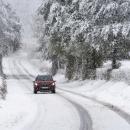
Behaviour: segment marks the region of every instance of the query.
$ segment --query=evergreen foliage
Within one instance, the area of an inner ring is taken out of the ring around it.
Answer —
[[[101,66],[104,61],[110,59],[115,62],[118,60],[125,59],[129,57],[128,53],[130,49],[130,45],[129,44],[130,40],[129,35],[130,37],[130,1],[128,0],[69,0],[47,0],[38,10],[35,19],[35,34],[39,40],[41,51],[46,59],[50,59],[58,64],[63,62],[66,69],[66,76],[69,80],[71,79],[78,78],[82,77],[82,79],[91,78],[95,78],[96,68]],[[57,70],[61,66],[57,65],[57,67],[52,67]],[[116,49],[116,54],[112,52]],[[58,71],[53,70],[54,74]],[[113,59],[114,55],[116,56],[116,59]]]

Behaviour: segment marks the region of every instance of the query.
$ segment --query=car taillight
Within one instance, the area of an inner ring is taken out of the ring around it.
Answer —
[[[35,86],[38,86],[38,83],[35,82]]]
[[[53,87],[55,84],[56,83],[52,83]]]

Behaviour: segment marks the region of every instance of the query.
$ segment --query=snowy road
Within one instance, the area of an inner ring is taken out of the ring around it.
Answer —
[[[130,124],[123,118],[115,112],[110,110],[109,108],[105,106],[90,100],[82,97],[83,96],[73,94],[57,88],[57,93],[55,94],[46,93],[34,95],[33,90],[32,82],[37,74],[42,73],[34,65],[30,64],[29,60],[22,56],[14,56],[9,58],[5,58],[3,63],[5,72],[7,76],[8,91],[7,102],[10,102],[5,104],[5,107],[8,108],[2,116],[7,118],[0,119],[0,129],[5,130],[10,130],[8,129],[15,130],[56,130],[130,130]],[[60,83],[58,83],[58,87],[60,87]]]

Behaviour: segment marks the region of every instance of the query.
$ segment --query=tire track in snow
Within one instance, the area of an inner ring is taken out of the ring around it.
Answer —
[[[77,103],[64,96],[59,93],[58,94],[58,95],[65,99],[73,105],[76,109],[79,114],[80,120],[80,126],[79,130],[92,130],[92,122],[91,117],[85,108],[80,105]]]
[[[23,87],[24,85],[24,88],[29,89],[27,90],[32,91],[32,89],[30,87],[25,87],[26,86],[28,85],[26,84],[25,83],[25,82],[21,80],[21,78],[20,77],[22,77],[24,75],[20,76],[19,78],[19,75],[20,74],[12,74],[14,73],[12,69],[11,68],[12,78],[15,77],[13,78],[21,82],[23,85],[24,83]],[[16,60],[12,59],[11,63],[10,61],[10,66],[14,66],[13,67],[15,66],[15,71],[18,73],[22,73],[22,72],[19,66],[17,65]],[[29,77],[27,78],[27,77],[25,78],[25,76],[24,79],[27,79],[26,78],[28,79],[29,81]]]
[[[90,100],[94,102],[104,106],[108,108],[110,110],[116,113],[121,117],[127,122],[130,124],[130,114],[129,114],[126,112],[122,110],[116,106],[109,103],[104,102],[96,99],[92,97],[86,96],[85,95],[74,92],[68,90],[62,89],[58,87],[56,88],[60,90],[61,90],[65,92],[66,92],[79,96]],[[23,71],[27,71],[25,72],[28,73],[30,76],[31,74],[25,67],[22,63],[20,63],[21,67],[25,70]]]
[[[129,114],[117,107],[111,104],[103,102],[104,101],[95,100],[97,99],[87,96],[74,92],[68,90],[62,89],[58,87],[59,90],[72,94],[85,98],[97,103],[102,105],[106,107],[110,110],[111,110],[116,113],[126,121],[130,124],[130,114]]]

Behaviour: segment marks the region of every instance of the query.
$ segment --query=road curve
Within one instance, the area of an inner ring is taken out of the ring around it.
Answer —
[[[117,107],[111,104],[103,102],[103,101],[96,100],[95,98],[89,97],[78,93],[67,90],[60,88],[58,88],[58,89],[63,91],[69,93],[82,97],[93,101],[102,105],[108,108],[119,115],[120,116],[124,119],[130,124],[130,114],[129,114]]]
[[[70,95],[68,96],[67,97],[67,93],[69,94],[69,93],[73,95],[76,95],[78,99],[78,98],[81,99],[81,97],[87,100],[83,103],[83,104],[89,100],[94,103],[94,102],[98,104],[102,105],[107,108],[111,111],[111,110],[115,113],[117,114],[122,118],[129,123],[128,120],[130,119],[128,118],[125,116],[124,117],[124,112],[120,111],[119,109],[115,109],[114,106],[110,106],[99,101],[97,101],[88,97],[75,93],[69,91],[67,90],[59,89],[57,90],[62,90],[60,91],[58,91],[58,95],[62,97],[63,98],[64,98],[75,107],[75,108],[79,114],[80,120],[80,127],[79,129],[81,130],[88,129],[86,130],[94,128],[92,126],[92,120],[89,115],[87,111],[87,106],[90,107],[87,105],[88,106],[83,105],[76,100],[72,100]],[[35,75],[33,72],[28,70],[29,69],[27,65],[26,67],[22,62],[23,61],[17,60],[17,62],[14,58],[14,62],[13,66],[16,66],[16,70],[19,74],[20,73],[19,77],[17,77],[17,75],[15,75],[17,79],[20,78],[26,79],[27,81],[26,83],[24,80],[23,84],[24,83],[27,88],[28,86],[28,89],[31,93],[32,88],[29,87],[33,84],[29,81],[32,81],[34,79],[34,75]],[[63,91],[65,94],[66,92],[65,96],[61,91]],[[100,108],[96,108],[98,109],[102,109],[101,106]],[[119,122],[117,121],[121,119],[119,119],[115,122]],[[83,115],[87,115],[87,119],[86,116]],[[110,117],[112,116],[106,115]],[[107,112],[108,111],[104,112],[107,113]],[[130,116],[128,115],[127,115],[128,117]],[[116,116],[115,114],[114,116]],[[88,125],[87,123],[88,121]],[[104,128],[103,130],[105,130]],[[84,113],[86,114],[83,114]],[[99,116],[100,118],[100,115]]]
[[[92,120],[89,114],[84,107],[83,107],[79,104],[62,95],[59,93],[57,94],[59,95],[68,101],[72,104],[73,104],[73,107],[74,105],[77,110],[79,114],[80,118],[80,126],[79,130],[92,130]]]
[[[23,79],[28,80],[29,85],[31,82],[32,84],[32,77],[31,73],[30,75],[28,71],[21,67],[20,68],[21,64],[15,60],[13,60],[9,62],[10,65],[8,66],[12,67],[10,66],[15,66],[15,72],[15,73],[13,72],[14,70],[13,71],[10,67],[11,71],[12,75],[7,75],[7,78],[12,79],[14,79],[20,81],[21,84],[23,84],[24,88],[28,89],[28,92],[29,90],[32,94],[32,89],[30,87],[27,83],[28,82],[20,79]],[[92,130],[92,121],[90,116],[86,110],[86,108],[85,110],[82,106],[75,102],[64,96],[59,93],[57,95],[60,97],[58,98],[62,98],[71,104],[76,110],[79,116],[80,121],[79,130]],[[31,127],[31,130],[33,130],[32,126],[30,126],[33,124],[29,124],[31,125],[25,127],[23,128],[26,129],[30,127]],[[38,104],[40,107],[43,103],[42,101],[41,103],[41,99]],[[40,117],[39,119],[40,121],[41,119],[41,116],[37,115],[39,116],[35,118],[37,118]],[[42,109],[38,110],[41,111],[42,111]],[[36,120],[34,122],[36,123]],[[37,121],[37,122],[41,122],[39,121]],[[38,124],[41,125],[41,123]],[[43,117],[44,119],[44,114]],[[39,128],[38,130],[40,130]],[[35,127],[36,129],[36,126]],[[40,126],[39,127],[40,129]]]

